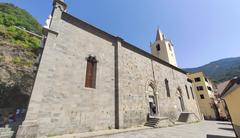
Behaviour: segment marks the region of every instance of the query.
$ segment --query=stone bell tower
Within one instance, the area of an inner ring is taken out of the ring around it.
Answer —
[[[150,44],[151,49],[151,53],[155,56],[169,63],[174,66],[178,66],[177,65],[174,49],[173,45],[171,41],[172,40],[167,40],[162,32],[158,29],[157,32],[156,38],[155,42]]]

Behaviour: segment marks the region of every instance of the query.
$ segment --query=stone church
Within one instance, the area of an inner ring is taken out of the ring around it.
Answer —
[[[100,130],[117,129],[136,127],[143,125],[164,126],[172,125],[177,121],[185,120],[187,122],[202,120],[192,87],[191,80],[188,79],[185,72],[177,67],[173,43],[166,39],[163,33],[158,30],[155,42],[151,44],[151,54],[142,50],[120,38],[112,35],[85,22],[71,15],[66,12],[67,6],[63,0],[53,0],[53,8],[49,24],[44,30],[44,35],[43,44],[44,48],[34,85],[25,120],[18,130],[17,135],[18,138],[28,138],[77,133]],[[187,114],[187,116],[181,118],[182,114]]]

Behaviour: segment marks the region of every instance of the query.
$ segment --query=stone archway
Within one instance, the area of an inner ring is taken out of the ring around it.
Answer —
[[[181,111],[182,112],[186,111],[185,110],[185,107],[183,98],[182,91],[180,87],[177,88],[177,94],[176,92],[178,100],[180,105]]]
[[[148,117],[152,117],[153,118],[158,115],[158,103],[156,91],[157,89],[156,84],[155,82],[150,80],[150,81],[147,82],[146,87],[147,98],[148,100],[147,99],[148,104],[147,102],[148,108],[149,110]]]

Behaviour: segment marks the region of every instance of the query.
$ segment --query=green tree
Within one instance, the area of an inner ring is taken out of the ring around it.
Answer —
[[[5,14],[3,16],[4,19],[3,20],[4,25],[8,26],[12,26],[16,24],[17,20],[17,18],[16,17]]]
[[[37,22],[35,18],[34,18],[26,11],[20,8],[15,6],[15,5],[7,3],[0,3],[0,24],[7,25],[5,26],[10,26],[14,25],[17,26],[24,27],[26,30],[35,32],[36,33],[41,35],[42,33],[42,29],[41,25]]]

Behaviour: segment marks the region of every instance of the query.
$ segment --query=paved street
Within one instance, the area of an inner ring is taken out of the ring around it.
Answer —
[[[203,122],[185,125],[176,126],[172,127],[165,128],[151,129],[140,130],[131,132],[120,133],[106,136],[98,136],[98,138],[234,138],[235,136],[234,132],[230,123],[229,122],[209,121],[203,121]]]

